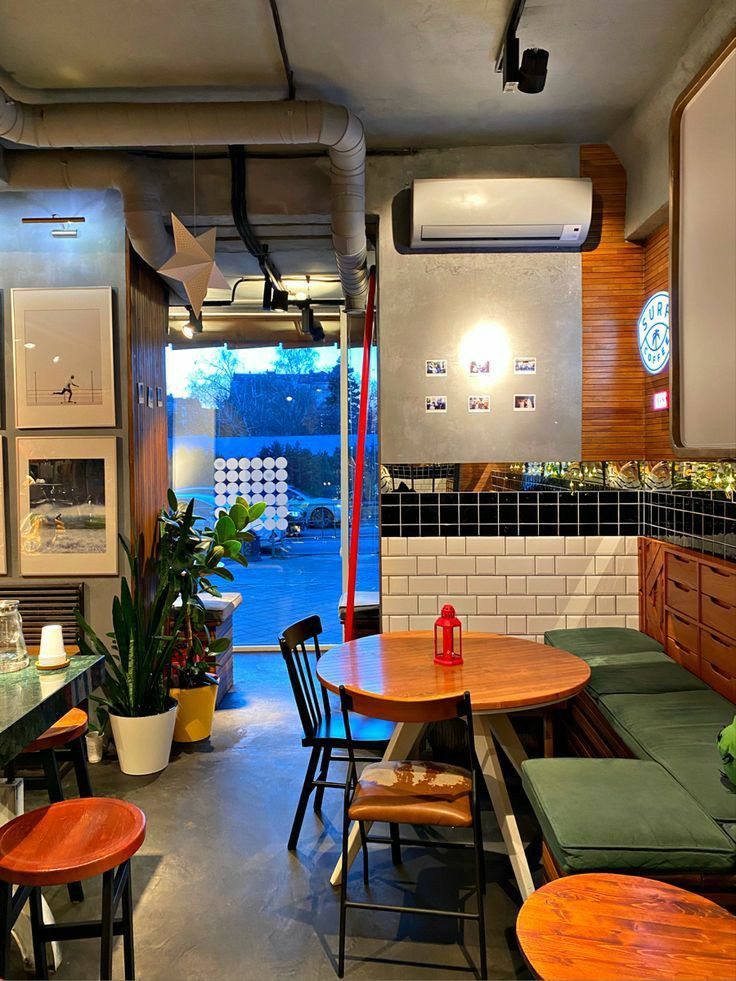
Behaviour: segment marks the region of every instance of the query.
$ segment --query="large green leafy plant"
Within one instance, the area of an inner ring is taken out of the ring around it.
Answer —
[[[166,574],[182,616],[178,631],[179,637],[174,656],[174,665],[180,688],[194,688],[215,682],[207,672],[207,656],[226,650],[230,642],[228,638],[211,639],[205,620],[207,613],[199,594],[206,593],[219,598],[221,594],[214,580],[233,581],[233,573],[222,563],[227,559],[243,566],[248,566],[242,548],[256,536],[247,528],[263,514],[266,506],[263,502],[250,505],[240,496],[231,507],[221,509],[214,525],[210,526],[194,512],[195,500],[179,501],[173,490],[168,490],[168,506],[160,514],[160,530],[162,574]]]
[[[133,554],[126,542],[122,542],[129,563],[130,581],[123,577],[119,596],[113,600],[112,615],[113,631],[107,636],[112,642],[108,645],[100,638],[81,615],[76,614],[80,632],[80,649],[83,654],[105,656],[106,676],[103,686],[103,697],[98,699],[114,716],[139,717],[159,714],[171,707],[168,680],[171,660],[184,617],[183,610],[172,610],[176,594],[168,575],[161,575],[163,567],[160,545],[156,545],[146,562],[143,555],[143,540],[141,536],[137,554]]]

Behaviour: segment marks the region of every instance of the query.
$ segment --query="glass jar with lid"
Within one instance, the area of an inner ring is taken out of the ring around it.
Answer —
[[[0,600],[0,673],[7,673],[20,670],[28,666],[29,660],[22,627],[22,620],[19,608],[19,601],[10,599],[11,600]]]

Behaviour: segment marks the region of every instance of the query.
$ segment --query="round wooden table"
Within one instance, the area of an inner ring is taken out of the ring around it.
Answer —
[[[523,904],[515,928],[524,957],[537,978],[547,981],[720,981],[736,974],[736,918],[721,907],[703,897],[668,884],[639,877],[610,874],[581,874],[560,878],[542,887]]]
[[[433,663],[433,632],[411,631],[368,636],[333,648],[322,656],[317,665],[317,677],[328,690],[338,692],[341,685],[387,698],[414,701],[470,691],[475,720],[475,748],[522,897],[529,897],[535,889],[496,749],[497,743],[519,773],[526,756],[507,713],[550,705],[576,695],[588,682],[591,668],[579,658],[559,649],[514,637],[488,633],[463,633],[463,665],[447,668]],[[421,732],[422,726],[414,723],[398,724],[384,756],[384,760],[406,759]],[[349,854],[351,863],[360,846],[357,828],[352,829]],[[333,885],[340,882],[342,869],[339,861],[331,878]]]

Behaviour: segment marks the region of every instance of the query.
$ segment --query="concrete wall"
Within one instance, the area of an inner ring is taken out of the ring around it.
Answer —
[[[625,234],[627,238],[643,239],[667,219],[669,184],[669,150],[668,135],[671,110],[679,95],[736,28],[736,4],[731,0],[716,0],[693,33],[686,48],[662,82],[637,107],[625,122],[608,139],[627,171],[627,204]]]
[[[382,461],[387,462],[480,462],[488,460],[579,459],[581,439],[581,261],[578,253],[408,254],[409,188],[414,177],[547,177],[578,176],[578,146],[516,146],[424,151],[412,156],[369,158],[366,211],[379,216],[379,253],[378,262]],[[475,353],[489,357],[496,372],[487,380],[468,378],[467,362]],[[511,361],[514,356],[534,356],[539,360],[535,377],[513,376]],[[491,414],[468,415],[467,398],[471,394],[491,394]],[[425,378],[425,359],[447,358],[450,363],[447,379]],[[448,412],[442,415],[425,413],[424,395],[448,395]],[[536,413],[513,412],[513,394],[537,394]]]
[[[129,511],[127,339],[125,284],[125,238],[121,202],[116,192],[65,192],[0,193],[0,292],[2,296],[0,330],[4,385],[0,409],[0,434],[4,436],[5,490],[3,505],[5,510],[8,576],[1,579],[4,585],[15,581],[44,582],[41,578],[20,579],[18,547],[17,479],[15,444],[16,436],[68,436],[101,435],[118,437],[118,501],[120,532],[129,535]],[[114,295],[115,369],[117,393],[117,429],[91,430],[15,430],[12,336],[11,287],[67,287],[71,286],[112,286]],[[94,577],[73,576],[69,581],[86,581],[86,613],[98,631],[109,629],[112,598],[118,590],[119,577]],[[78,239],[52,239],[49,225],[21,225],[22,216],[46,216],[52,214],[85,215],[86,223],[80,226]]]

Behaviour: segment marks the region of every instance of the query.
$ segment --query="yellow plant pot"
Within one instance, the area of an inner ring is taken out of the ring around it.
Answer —
[[[171,695],[178,701],[178,709],[173,739],[177,742],[196,742],[207,738],[211,735],[218,687],[216,683],[192,689],[171,689]]]

